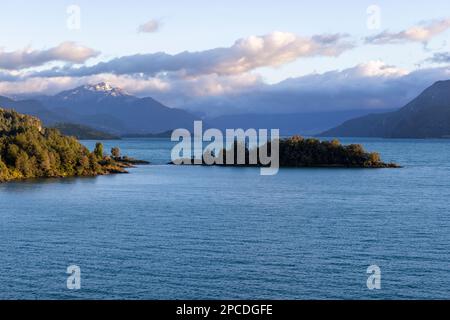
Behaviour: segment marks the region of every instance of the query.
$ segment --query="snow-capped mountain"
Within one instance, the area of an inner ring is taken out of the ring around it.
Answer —
[[[99,100],[111,98],[126,98],[131,99],[135,98],[124,90],[120,88],[114,87],[106,82],[102,82],[97,84],[91,85],[86,85],[75,88],[70,90],[64,91],[54,96],[53,98],[65,100],[78,100],[95,99]]]
[[[104,82],[99,83],[94,85],[86,85],[82,87],[84,89],[89,91],[100,92],[109,93],[114,96],[117,94],[120,95],[123,93],[123,90],[119,88],[115,88],[108,83]]]
[[[44,106],[53,112],[70,119],[73,123],[91,126],[91,127],[116,134],[140,134],[157,133],[178,128],[191,128],[196,117],[193,115],[183,110],[168,107],[150,97],[144,98],[139,98],[129,94],[122,89],[113,86],[102,81],[101,83],[81,86],[73,89],[64,91],[53,96],[35,97]]]

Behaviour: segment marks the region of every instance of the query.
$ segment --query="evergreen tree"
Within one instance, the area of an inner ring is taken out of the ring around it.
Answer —
[[[94,153],[97,158],[98,159],[102,159],[104,156],[104,148],[102,143],[98,142],[98,144],[97,142],[94,150]]]

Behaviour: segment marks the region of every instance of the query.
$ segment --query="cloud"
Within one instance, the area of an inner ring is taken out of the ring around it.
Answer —
[[[450,63],[450,53],[448,52],[441,52],[439,53],[434,53],[434,54],[431,58],[427,59],[427,61],[435,63],[444,64]]]
[[[106,81],[131,93],[140,96],[151,96],[167,105],[203,113],[210,116],[245,113],[304,113],[353,110],[382,110],[400,108],[437,80],[450,79],[450,67],[422,69],[411,72],[379,61],[370,61],[350,68],[292,78],[273,85],[266,84],[261,77],[253,73],[221,76],[217,74],[202,75],[188,78],[175,74],[160,74],[155,76],[100,74],[82,77],[20,78],[15,81],[0,81],[0,94],[6,95],[29,94],[53,94],[85,84]]]
[[[41,71],[29,70],[0,73],[0,81],[5,81],[0,88],[0,92],[16,93],[37,92],[53,93],[63,87],[68,88],[84,83],[107,81],[136,94],[142,95],[147,94],[159,97],[170,104],[180,105],[185,101],[199,97],[231,95],[252,89],[258,90],[264,85],[261,77],[250,72],[260,67],[277,66],[290,62],[301,57],[324,56],[336,56],[352,47],[345,35],[319,35],[311,37],[300,37],[291,33],[276,32],[263,36],[254,36],[237,40],[231,47],[219,48],[197,52],[184,52],[173,55],[158,53],[127,56],[89,66],[76,67],[69,65],[49,69]]]
[[[0,81],[9,81],[11,82],[15,81],[20,80],[21,77],[19,73],[15,71],[10,71],[0,70]]]
[[[411,72],[385,64],[379,61],[371,61],[348,69],[331,71],[321,74],[312,74],[296,78],[289,79],[273,85],[262,84],[258,87],[236,94],[226,94],[219,96],[196,97],[195,99],[187,99],[182,106],[192,111],[201,112],[211,115],[233,114],[240,113],[306,113],[336,111],[359,110],[384,110],[402,107],[427,87],[439,80],[445,80],[450,78],[450,67],[423,69]]]
[[[36,95],[57,93],[68,88],[74,88],[77,84],[77,79],[67,77],[55,78],[31,78],[18,80],[9,82],[7,81],[0,81],[0,95],[9,95],[13,96],[20,95],[27,95],[25,96],[36,94]]]
[[[7,52],[0,49],[0,69],[13,70],[18,70],[26,68],[42,66],[43,65],[50,62],[67,62],[80,64],[83,63],[89,59],[96,56],[100,53],[88,47],[79,45],[73,42],[64,42],[57,46],[46,50],[33,50],[29,48],[23,49],[22,50]]]
[[[141,33],[152,33],[156,32],[160,29],[161,25],[161,23],[157,20],[151,20],[143,24],[138,27],[138,32]]]
[[[37,77],[33,78],[15,77],[7,75],[3,78],[0,72],[0,95],[24,95],[29,96],[46,94],[50,95],[54,94],[83,85],[102,82],[106,82],[115,87],[119,87],[130,93],[141,97],[148,96],[152,96],[171,106],[173,105],[182,106],[184,102],[203,97],[220,96],[228,94],[233,95],[253,89],[257,90],[263,86],[263,81],[261,77],[250,73],[223,77],[216,75],[204,75],[187,79],[173,75],[160,75],[156,77],[143,77],[136,75],[123,75],[101,74],[83,77]]]
[[[138,85],[131,86],[129,88],[141,96],[152,96],[168,105],[183,108],[185,104],[189,104],[198,100],[202,101],[206,99],[212,98],[219,103],[218,108],[223,97],[232,97],[241,95],[249,92],[261,90],[266,85],[260,75],[249,73],[226,76],[220,76],[216,74],[204,75],[196,77],[185,78],[181,77],[171,76],[161,80],[167,84],[165,90],[159,91],[149,90],[149,88],[144,86],[139,87],[143,89],[137,92],[132,88]],[[134,78],[138,83],[141,80]]]
[[[31,78],[13,78],[10,80],[6,77],[3,79],[0,72],[0,95],[24,95],[28,96],[45,94],[50,95],[56,94],[62,91],[75,88],[82,85],[106,82],[116,87],[120,87],[126,91],[138,95],[158,92],[163,93],[171,88],[171,84],[162,79],[156,78],[150,78],[146,79],[129,76],[118,76],[110,74],[102,74],[85,77],[57,77],[43,78],[39,77]]]
[[[118,75],[130,74],[143,74],[147,76],[155,76],[160,73],[175,72],[186,77],[213,74],[223,76],[241,74],[262,67],[276,67],[291,62],[302,57],[328,56],[333,57],[338,56],[345,51],[353,48],[353,44],[347,41],[347,36],[339,34],[327,35],[319,35],[311,37],[301,37],[291,33],[279,32],[275,32],[262,36],[254,36],[237,40],[231,47],[219,48],[197,52],[184,52],[173,55],[161,52],[157,53],[132,55],[113,59],[107,62],[102,62],[92,66],[56,68],[36,74],[36,76],[74,76],[78,77],[104,73],[110,73]]]
[[[366,63],[360,64],[352,68],[347,69],[342,73],[347,77],[349,76],[353,78],[364,77],[379,77],[383,78],[388,77],[400,77],[409,74],[408,70],[402,69],[392,65],[388,65],[380,60],[374,60]]]
[[[381,45],[384,44],[396,44],[410,42],[415,42],[426,43],[436,36],[446,31],[450,28],[450,19],[442,19],[440,20],[434,20],[426,22],[420,24],[407,29],[396,33],[392,33],[388,31],[382,32],[374,36],[368,37],[366,39],[366,43]]]

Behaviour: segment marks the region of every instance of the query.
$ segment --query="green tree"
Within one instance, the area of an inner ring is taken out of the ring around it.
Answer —
[[[59,130],[44,128],[38,119],[30,116],[23,115],[11,110],[0,109],[0,182],[18,179],[37,177],[61,177],[81,175],[96,175],[114,172],[120,172],[124,170],[122,165],[118,165],[115,161],[108,157],[104,157],[103,146],[100,142],[96,144],[94,152],[91,152],[74,138],[61,135]]]
[[[8,180],[9,176],[9,170],[5,163],[0,159],[0,182]]]
[[[102,159],[104,155],[104,148],[102,143],[98,142],[98,144],[97,142],[94,150],[94,153],[97,159]]]
[[[33,169],[32,164],[30,160],[28,155],[24,151],[20,151],[17,157],[15,165],[16,169],[21,172],[21,174],[25,177],[31,177],[32,175]]]
[[[9,144],[7,147],[5,159],[7,164],[11,165],[15,165],[15,163],[20,151],[20,149],[17,145],[13,144]]]

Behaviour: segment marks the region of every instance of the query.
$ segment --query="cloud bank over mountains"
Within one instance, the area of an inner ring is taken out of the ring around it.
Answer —
[[[371,61],[348,69],[304,76],[285,80],[277,84],[271,85],[261,84],[245,92],[238,94],[228,94],[220,96],[209,96],[193,98],[185,104],[186,108],[208,114],[220,115],[226,113],[302,113],[353,110],[378,110],[399,108],[417,95],[431,84],[437,81],[450,78],[450,67],[423,69],[411,72],[387,65],[380,61]]]

